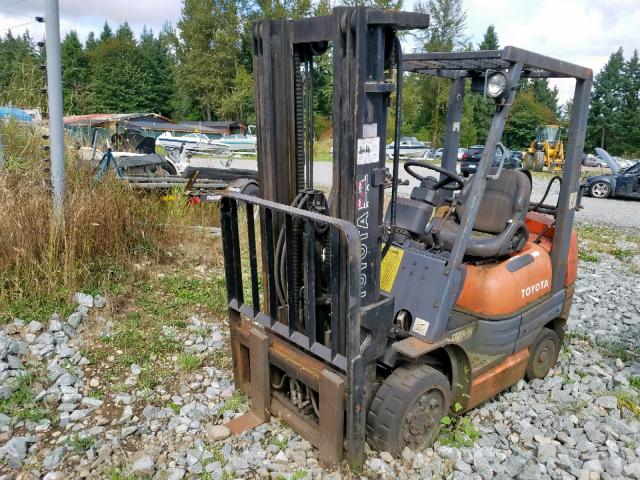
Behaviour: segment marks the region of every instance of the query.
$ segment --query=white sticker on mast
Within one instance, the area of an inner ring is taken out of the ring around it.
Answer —
[[[380,137],[375,137],[371,138],[364,138],[358,139],[357,148],[358,148],[357,155],[357,165],[362,165],[376,163],[379,161],[380,149]]]

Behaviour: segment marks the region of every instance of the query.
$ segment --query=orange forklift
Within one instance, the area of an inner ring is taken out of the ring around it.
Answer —
[[[589,69],[513,47],[495,51],[402,54],[398,31],[428,28],[429,16],[420,13],[388,12],[366,7],[339,7],[328,16],[295,20],[261,20],[252,25],[258,138],[258,197],[226,192],[221,200],[221,219],[235,385],[251,397],[252,411],[228,425],[234,433],[270,419],[278,416],[319,449],[321,461],[328,465],[346,458],[353,467],[362,466],[366,441],[374,448],[398,454],[406,447],[419,451],[436,441],[443,415],[464,413],[522,379],[543,378],[556,363],[572,301],[577,267],[577,241],[572,228],[579,190],[579,175],[592,77]],[[521,78],[574,78],[576,83],[558,204],[530,201],[532,182],[529,172],[491,166]],[[419,182],[407,199],[398,195],[400,161],[397,147],[389,169],[385,162],[388,109],[395,92],[394,145],[399,145],[404,71],[449,79],[451,83],[442,166],[423,161],[406,161],[402,167]],[[333,179],[328,192],[316,188],[313,177],[314,67],[322,54],[331,56],[333,81]],[[465,180],[456,171],[465,85],[495,101],[495,111],[476,174]],[[388,209],[384,209],[385,189],[390,190]]]

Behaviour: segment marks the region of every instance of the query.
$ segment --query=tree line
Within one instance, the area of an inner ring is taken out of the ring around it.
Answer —
[[[65,114],[125,112],[154,112],[178,119],[232,119],[251,124],[255,120],[253,82],[251,23],[258,18],[297,18],[330,13],[331,5],[328,0],[183,0],[181,16],[175,27],[168,23],[157,33],[146,27],[137,38],[127,22],[114,28],[106,22],[98,34],[91,32],[83,43],[74,30],[61,41]],[[640,150],[640,64],[637,51],[626,61],[620,48],[595,78],[587,137],[587,149],[602,145],[614,154],[637,154]],[[28,34],[13,36],[10,32],[0,38],[0,98],[2,102],[47,108],[41,65],[45,62],[44,53]],[[449,81],[417,74],[405,74],[402,134],[416,136],[437,146],[442,145],[449,89]],[[537,125],[566,123],[569,105],[558,105],[558,91],[544,79],[522,80],[505,129],[503,142],[512,148],[523,148],[533,140]],[[493,25],[488,25],[482,41],[474,45],[466,35],[466,14],[462,0],[424,0],[415,3],[415,10],[431,13],[431,27],[416,36],[413,44],[421,51],[488,50],[501,48],[498,33]],[[465,96],[460,145],[465,146],[484,142],[495,106],[480,94],[468,91]],[[314,72],[316,131],[321,133],[329,127],[332,111],[330,58],[326,55],[317,59]],[[403,0],[366,0],[366,4],[389,10],[402,8]],[[362,0],[342,0],[342,4],[363,4]]]

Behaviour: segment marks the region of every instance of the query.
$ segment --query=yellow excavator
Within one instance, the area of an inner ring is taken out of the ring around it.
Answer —
[[[534,171],[542,171],[545,167],[548,171],[556,173],[561,172],[564,164],[564,146],[561,138],[562,128],[557,125],[544,125],[538,127],[536,133],[536,139],[532,141],[524,156],[524,167]]]

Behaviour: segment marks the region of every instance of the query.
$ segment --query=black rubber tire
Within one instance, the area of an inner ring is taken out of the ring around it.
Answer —
[[[377,450],[399,455],[407,445],[415,452],[430,447],[437,438],[441,425],[440,419],[448,414],[451,401],[451,389],[447,377],[430,366],[420,364],[396,369],[381,385],[372,401],[367,417],[367,438],[370,445]],[[424,398],[433,412],[432,418],[422,414],[414,418],[422,419],[428,425],[411,425],[410,419],[422,411],[420,401]],[[423,432],[428,430],[427,434],[416,434],[415,428]],[[433,406],[434,401],[438,402],[438,407]]]
[[[545,166],[545,156],[544,152],[540,151],[536,151],[534,155],[534,161],[533,170],[536,171],[541,172]]]
[[[244,187],[240,193],[250,196],[257,196],[259,191],[258,186],[256,183],[250,182],[252,183],[249,183]]]
[[[535,379],[541,379],[545,377],[553,366],[556,364],[561,344],[560,338],[556,332],[544,326],[541,330],[536,339],[530,347],[530,355],[525,374],[525,378],[527,381]]]

